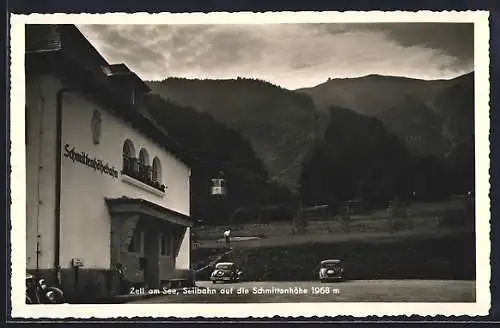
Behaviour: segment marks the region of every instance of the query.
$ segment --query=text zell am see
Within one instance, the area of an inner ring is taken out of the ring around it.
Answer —
[[[248,288],[244,287],[216,288],[212,288],[188,287],[175,289],[163,288],[158,289],[136,288],[130,288],[130,294],[135,295],[214,295],[239,295],[260,294],[301,295],[326,295],[331,294],[336,295],[340,294],[340,290],[337,288],[332,288],[327,286],[315,287],[314,286],[309,288],[296,287],[280,288],[273,287],[269,288],[259,287]]]

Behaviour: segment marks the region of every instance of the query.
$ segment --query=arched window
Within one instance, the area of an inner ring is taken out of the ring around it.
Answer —
[[[124,142],[122,154],[123,158],[123,173],[127,174],[128,175],[133,176],[136,171],[136,165],[135,148],[131,140],[128,139]]]
[[[161,165],[161,163],[158,157],[156,157],[153,159],[152,166],[152,181],[156,183],[156,182],[160,183],[162,178]]]
[[[139,175],[141,179],[142,180],[148,182],[152,180],[151,173],[151,168],[149,164],[149,155],[146,149],[142,148],[139,153]]]

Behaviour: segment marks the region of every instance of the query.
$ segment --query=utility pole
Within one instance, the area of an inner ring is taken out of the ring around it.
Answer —
[[[304,233],[306,229],[307,225],[307,223],[306,219],[304,215],[302,198],[300,192],[301,191],[293,191],[294,198],[296,199],[296,209],[293,220],[294,228],[298,233]]]

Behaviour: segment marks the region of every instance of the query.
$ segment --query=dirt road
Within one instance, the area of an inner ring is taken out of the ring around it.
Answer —
[[[414,238],[415,239],[424,237],[427,238],[439,238],[464,232],[469,230],[461,228],[453,228],[443,229],[436,231],[430,231],[426,229],[418,229],[407,231],[402,231],[395,234],[391,234],[387,232],[368,232],[362,233],[358,232],[338,234],[308,234],[291,236],[287,235],[279,237],[272,237],[260,239],[248,238],[250,239],[239,239],[235,238],[232,242],[232,246],[237,247],[246,247],[250,248],[263,247],[271,247],[293,245],[315,242],[318,243],[327,243],[351,241],[356,240],[360,240],[365,242],[369,240],[380,242],[392,242]],[[223,249],[226,245],[222,239],[220,240],[200,240],[200,248],[219,248]]]

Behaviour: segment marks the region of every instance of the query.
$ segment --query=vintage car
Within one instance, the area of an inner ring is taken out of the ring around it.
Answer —
[[[241,269],[240,269],[238,265],[232,262],[220,262],[216,264],[216,265],[210,277],[210,279],[214,284],[220,281],[225,282],[235,282],[240,281],[243,273]]]
[[[324,282],[333,280],[340,281],[344,279],[344,268],[342,260],[338,259],[329,259],[321,261],[319,271],[319,278],[321,282]]]

